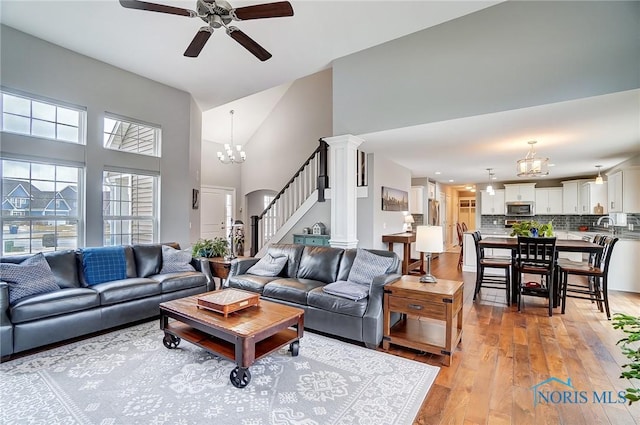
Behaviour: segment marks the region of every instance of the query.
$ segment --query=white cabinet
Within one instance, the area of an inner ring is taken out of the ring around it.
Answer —
[[[563,186],[562,214],[579,214],[581,208],[579,198],[581,181],[577,180],[567,181],[562,182]]]
[[[535,215],[556,214],[562,214],[563,208],[563,189],[559,187],[555,188],[541,188],[535,189]]]
[[[494,195],[491,195],[485,191],[481,191],[481,215],[505,215],[505,190],[500,189],[494,191]]]
[[[424,210],[424,186],[412,186],[410,191],[409,204],[409,210],[410,214],[423,214]]]
[[[608,175],[608,202],[609,212],[640,213],[640,167],[633,167],[624,169]]]
[[[521,184],[504,184],[505,188],[505,202],[509,202],[528,201],[535,202],[535,183],[523,183]]]
[[[607,201],[607,188],[604,184],[598,185],[593,181],[588,182],[582,183],[579,197],[581,206],[580,211],[581,214],[595,214],[595,209],[598,205],[604,208],[602,214],[608,214]]]

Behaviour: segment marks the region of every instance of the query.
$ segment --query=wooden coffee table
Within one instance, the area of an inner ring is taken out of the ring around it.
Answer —
[[[163,344],[170,349],[176,348],[183,339],[201,347],[214,354],[236,363],[236,368],[231,371],[230,378],[232,384],[239,389],[248,385],[251,379],[249,368],[255,361],[289,344],[292,355],[297,357],[299,350],[299,340],[303,337],[304,321],[304,310],[260,299],[259,305],[231,313],[226,317],[222,314],[197,307],[197,299],[207,293],[160,303],[160,327],[165,333]]]

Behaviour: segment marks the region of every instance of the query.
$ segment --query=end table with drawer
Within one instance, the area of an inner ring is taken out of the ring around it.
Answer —
[[[463,282],[439,279],[437,283],[421,283],[419,276],[405,275],[398,280],[385,286],[384,293],[384,326],[383,348],[388,351],[390,343],[435,354],[444,355],[443,364],[449,367],[453,353],[462,338],[463,307]],[[391,312],[401,313],[401,319],[391,327]]]

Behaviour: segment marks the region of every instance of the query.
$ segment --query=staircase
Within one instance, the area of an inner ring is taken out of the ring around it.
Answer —
[[[316,202],[325,202],[324,191],[328,186],[327,165],[327,159],[328,145],[321,138],[318,147],[298,170],[260,215],[251,217],[251,256],[262,255],[270,244],[280,241]]]

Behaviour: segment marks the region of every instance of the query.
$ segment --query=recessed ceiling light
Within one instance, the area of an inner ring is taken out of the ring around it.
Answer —
[[[465,189],[470,190],[474,187],[471,186],[466,186]]]
[[[440,171],[436,171],[435,173],[436,175],[440,175],[442,173]]]
[[[449,179],[448,182],[454,182],[454,180],[453,179]]]
[[[548,167],[553,167],[557,165],[555,164],[552,163],[548,164]]]

